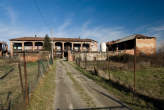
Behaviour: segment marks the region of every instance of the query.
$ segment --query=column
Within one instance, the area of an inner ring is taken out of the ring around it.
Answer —
[[[89,43],[89,53],[91,50],[91,43]]]
[[[62,42],[62,58],[64,58],[64,42]]]
[[[55,43],[54,41],[53,46],[54,51],[56,51],[56,46],[55,45],[56,41]]]
[[[10,41],[10,52],[11,58],[13,55],[13,43],[14,42]]]
[[[32,51],[35,51],[35,42],[33,40],[32,45]]]
[[[22,51],[25,51],[24,44],[24,42],[22,42]]]
[[[82,48],[83,44],[81,42],[80,47],[80,52],[82,52]]]
[[[74,49],[74,43],[72,41],[72,52]]]

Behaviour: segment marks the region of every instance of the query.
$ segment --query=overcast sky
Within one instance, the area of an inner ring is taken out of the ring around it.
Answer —
[[[164,40],[164,0],[0,0],[0,40],[8,41],[8,39],[18,37],[29,36],[33,36],[36,34],[39,36],[45,36],[45,34],[49,34],[49,36],[62,37],[74,37],[89,38],[97,40],[98,42],[102,42],[114,40],[124,37],[129,35],[138,33],[157,37],[158,41],[159,42]]]

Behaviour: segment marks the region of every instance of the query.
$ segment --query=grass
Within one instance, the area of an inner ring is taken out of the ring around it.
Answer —
[[[37,87],[33,93],[31,94],[31,98],[30,103],[27,109],[28,110],[51,110],[55,109],[53,107],[54,100],[55,88],[55,63],[54,64],[45,75],[42,79],[41,78]]]
[[[23,104],[23,96],[20,84],[20,81],[18,67],[18,63],[14,62],[15,63],[5,63],[0,65],[0,70],[4,72],[1,72],[0,76],[4,74],[6,72],[10,70],[8,69],[14,68],[14,71],[13,71],[4,78],[5,79],[0,80],[0,102],[1,100],[0,104],[4,104],[2,105],[6,106],[6,101],[8,93],[12,94],[10,95],[11,101],[11,108],[13,109],[22,110]],[[31,90],[35,88],[37,84],[37,80],[35,79],[37,79],[38,71],[38,66],[37,62],[31,62],[27,63],[27,77],[30,88],[30,90]],[[24,83],[24,69],[23,64],[21,64],[21,69],[22,73],[23,85]]]
[[[136,71],[136,90],[143,94],[147,96],[153,97],[159,99],[164,99],[164,86],[161,85],[164,84],[164,68],[150,67],[148,68],[140,69]],[[122,70],[124,71],[118,70],[111,70],[109,71],[113,78],[121,81],[125,84],[127,84],[131,86],[132,88],[133,80],[133,73],[132,71]]]
[[[127,92],[123,90],[118,89],[114,86],[113,85],[113,84],[106,80],[95,75],[93,75],[90,73],[79,67],[78,65],[71,63],[73,66],[83,74],[87,76],[89,78],[93,80],[98,84],[105,88],[107,91],[108,89],[108,92],[114,95],[123,102],[131,107],[132,109],[137,110],[155,110],[158,108],[155,108],[153,104],[145,101],[145,100],[142,99],[138,97],[134,97],[132,96],[134,95],[129,92]]]
[[[136,66],[136,91],[143,94],[143,95],[151,97],[157,99],[164,100],[164,85],[163,87],[164,81],[164,67],[156,67],[144,64],[142,64],[138,63]],[[134,80],[133,63],[129,63],[111,62],[107,63],[107,61],[99,61],[95,62],[93,61],[89,61],[91,62],[87,62],[86,70],[87,69],[92,67],[92,71],[95,64],[97,70],[98,69],[103,70],[103,71],[111,76],[111,80],[118,82],[126,86],[127,87],[133,88]],[[85,63],[83,62],[80,63],[83,65],[85,65]],[[106,66],[110,65],[109,66],[109,67]]]

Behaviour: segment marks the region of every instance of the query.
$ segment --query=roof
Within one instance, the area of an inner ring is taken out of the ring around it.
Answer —
[[[9,40],[11,41],[43,41],[45,39],[42,37],[18,37],[20,38],[15,38]]]
[[[75,42],[91,42],[96,40],[88,39],[74,38],[53,38],[54,41],[64,41],[68,42],[66,41]]]
[[[2,41],[0,41],[0,44],[8,44],[6,42]]]
[[[96,43],[96,41],[92,39],[88,39],[74,38],[61,38],[53,37],[55,38],[50,38],[54,40],[52,41],[59,41],[72,42],[90,42],[95,41]],[[10,41],[43,41],[44,39],[44,37],[22,37],[18,38],[10,39]]]
[[[137,38],[138,39],[151,39],[156,37],[151,37],[140,34],[134,34],[136,35],[132,35],[125,37],[124,38],[113,41],[112,41],[105,43],[108,45],[120,43],[125,41],[132,40]]]

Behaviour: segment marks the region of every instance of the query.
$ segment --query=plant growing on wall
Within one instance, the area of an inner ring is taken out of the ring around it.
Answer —
[[[44,47],[43,45],[44,50],[49,51],[51,51],[51,41],[48,35],[49,34],[46,34],[44,40]]]

